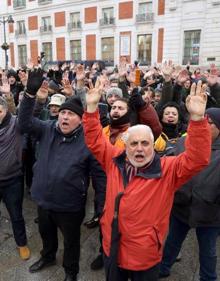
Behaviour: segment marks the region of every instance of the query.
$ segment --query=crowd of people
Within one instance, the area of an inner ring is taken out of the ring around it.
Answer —
[[[25,187],[29,191],[36,205],[38,216],[35,220],[38,224],[39,232],[42,242],[40,257],[29,269],[30,273],[37,272],[56,263],[56,254],[58,247],[58,229],[62,232],[64,244],[63,265],[66,281],[76,281],[80,268],[80,229],[84,219],[87,194],[90,184],[94,189],[94,217],[85,223],[88,227],[99,226],[100,240],[99,254],[91,264],[92,271],[104,267],[107,281],[154,281],[168,277],[171,273],[171,269],[181,251],[182,244],[191,228],[195,228],[199,247],[200,281],[217,280],[216,266],[217,262],[216,244],[220,229],[220,70],[213,64],[207,69],[193,68],[189,65],[182,67],[169,61],[143,69],[136,62],[130,66],[123,57],[118,65],[111,69],[104,68],[102,64],[94,61],[91,65],[68,63],[60,63],[47,69],[40,63],[36,65],[30,60],[27,66],[18,69],[0,70],[0,154],[1,158],[0,179],[0,198],[4,203],[10,216],[14,237],[21,259],[27,260],[31,253],[27,237],[22,205]]]

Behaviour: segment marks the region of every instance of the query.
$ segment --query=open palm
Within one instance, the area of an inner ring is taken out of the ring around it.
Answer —
[[[191,116],[197,116],[199,117],[204,116],[206,107],[207,100],[206,89],[206,84],[202,85],[202,83],[200,80],[197,85],[194,83],[192,84],[190,94],[187,98],[186,101],[186,105],[187,109]]]

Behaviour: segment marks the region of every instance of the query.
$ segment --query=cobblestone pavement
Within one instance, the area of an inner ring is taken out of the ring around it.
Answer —
[[[31,201],[29,196],[26,196],[24,203],[24,215],[26,223],[29,246],[31,250],[31,258],[27,261],[21,261],[18,255],[15,243],[12,234],[11,226],[9,220],[8,215],[3,205],[0,207],[2,213],[0,223],[0,281],[62,281],[64,278],[64,273],[62,267],[62,255],[63,251],[62,238],[60,238],[59,248],[57,254],[57,264],[49,268],[38,273],[30,274],[28,270],[29,266],[39,258],[39,254],[41,247],[41,240],[39,235],[37,226],[34,222],[34,218],[36,217],[36,205]],[[104,274],[103,270],[95,271],[90,271],[90,264],[95,257],[97,256],[99,247],[98,240],[98,229],[88,229],[84,226],[82,226],[80,271],[79,277],[78,281],[104,281]],[[183,245],[181,262],[177,263],[173,266],[171,278],[164,279],[168,281],[198,281],[198,249],[194,231],[191,231]],[[93,194],[91,188],[88,197],[86,219],[91,218],[93,214]],[[220,277],[220,267],[218,262],[218,271]],[[218,246],[218,253],[220,252],[219,245]]]

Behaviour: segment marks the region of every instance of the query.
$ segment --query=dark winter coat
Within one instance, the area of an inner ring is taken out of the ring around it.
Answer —
[[[3,185],[3,183],[11,180],[16,177],[18,177],[22,175],[22,136],[18,127],[18,121],[16,116],[11,116],[9,122],[4,127],[0,129],[0,157],[1,161],[0,168],[0,185]]]
[[[56,121],[42,121],[32,116],[35,100],[25,96],[21,104],[19,115],[19,123],[22,130],[27,133],[31,133],[39,142],[38,158],[34,166],[34,173],[31,191],[31,195],[38,205],[45,209],[48,209],[60,212],[73,212],[78,211],[85,207],[87,191],[89,184],[89,178],[90,174],[94,174],[96,179],[96,202],[98,205],[98,212],[101,213],[104,204],[106,180],[105,175],[99,164],[92,155],[85,144],[83,130],[81,126],[77,128],[71,136],[67,137],[59,130]]]
[[[176,192],[175,197],[174,204],[172,212],[174,216],[175,216],[192,227],[209,226],[220,226],[220,135],[212,145],[211,161],[209,165],[184,185]],[[182,138],[180,143],[177,144],[177,154],[181,153],[184,149],[184,138]]]

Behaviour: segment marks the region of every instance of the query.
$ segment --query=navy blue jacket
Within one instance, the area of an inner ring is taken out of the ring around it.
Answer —
[[[38,158],[34,166],[34,173],[31,191],[32,198],[43,208],[59,212],[73,212],[78,211],[85,207],[88,185],[89,187],[89,176],[92,175],[96,178],[96,184],[95,188],[96,198],[97,212],[101,214],[105,198],[106,179],[105,174],[87,147],[84,141],[84,135],[82,126],[78,127],[71,136],[67,137],[59,130],[56,121],[42,121],[33,117],[33,112],[35,99],[31,98],[25,96],[21,104],[19,114],[19,123],[21,131],[35,136],[39,143]]]

